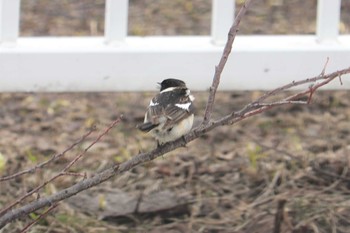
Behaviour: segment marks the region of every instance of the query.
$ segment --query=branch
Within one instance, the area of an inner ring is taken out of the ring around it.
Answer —
[[[32,226],[37,223],[37,222],[45,217],[54,209],[58,206],[58,203],[57,203],[53,205],[49,208],[43,213],[39,215],[36,219],[23,228],[20,233],[24,233],[28,231],[30,228]]]
[[[318,77],[322,77],[325,75],[325,71],[329,61],[329,58],[327,57],[326,61],[322,70],[319,76],[308,79],[297,81],[298,82],[293,81],[293,82],[282,86],[273,90],[267,92],[256,100],[255,102],[261,102],[274,95],[281,92],[282,91],[289,89],[293,87],[308,83],[316,82]]]
[[[215,68],[215,73],[214,75],[212,84],[210,88],[210,93],[208,99],[202,124],[200,125],[204,126],[208,124],[211,118],[211,116],[215,99],[216,92],[220,82],[221,74],[224,68],[232,49],[232,45],[237,34],[239,30],[239,25],[243,16],[244,16],[251,2],[251,0],[246,0],[237,15],[232,26],[231,27],[228,34],[228,38],[221,58],[219,63]]]
[[[198,127],[185,136],[172,142],[169,142],[147,153],[141,153],[132,157],[131,159],[120,164],[117,164],[101,172],[90,178],[81,181],[70,187],[60,191],[50,196],[41,198],[4,214],[0,219],[0,229],[13,220],[47,206],[51,206],[60,201],[68,198],[94,186],[101,184],[114,176],[129,170],[148,161],[153,160],[158,157],[177,148],[185,146],[187,143],[201,136],[215,128],[224,125],[230,125],[238,122],[246,118],[260,113],[277,106],[295,103],[290,101],[309,94],[315,91],[322,86],[326,85],[331,81],[340,76],[346,74],[350,74],[350,66],[349,68],[341,70],[325,75],[311,78],[297,82],[293,82],[289,84],[289,88],[301,85],[307,83],[312,83],[323,80],[323,81],[304,91],[299,92],[284,99],[285,102],[280,101],[268,105],[256,105],[256,101],[247,105],[240,110],[232,113],[203,127]],[[278,88],[270,92],[272,95],[282,93],[285,89]]]
[[[25,174],[37,172],[36,171],[43,168],[50,163],[58,159],[74,148],[76,146],[83,142],[94,130],[94,128],[91,128],[88,132],[66,149],[62,152],[58,154],[53,155],[50,159],[43,162],[34,166],[34,167],[18,172],[14,174],[2,177],[0,177],[0,182],[16,178]]]
[[[0,210],[0,216],[4,215],[5,213],[16,205],[23,201],[26,198],[37,192],[48,184],[52,182],[58,178],[59,177],[66,175],[70,175],[73,173],[66,172],[84,155],[85,155],[88,150],[99,141],[104,136],[117,124],[121,121],[121,118],[118,118],[110,124],[110,126],[105,129],[95,140],[80,153],[69,163],[66,166],[63,170],[54,176],[47,180],[46,180],[41,184],[27,193],[22,196],[10,204],[6,207]],[[1,225],[0,228],[1,230]]]

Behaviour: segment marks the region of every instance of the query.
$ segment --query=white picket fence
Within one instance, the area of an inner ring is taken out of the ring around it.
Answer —
[[[215,66],[219,61],[228,30],[233,20],[234,0],[213,0],[211,36],[159,36],[137,37],[127,35],[128,0],[106,0],[105,21],[105,37],[39,37],[32,38],[18,37],[19,26],[20,0],[0,0],[0,92],[29,91],[132,91],[155,90],[155,83],[165,78],[182,78],[193,90],[206,90],[211,82]],[[235,41],[233,51],[224,70],[220,87],[223,90],[235,90],[270,89],[288,82],[318,75],[321,71],[328,56],[330,60],[327,71],[333,71],[350,66],[350,35],[339,35],[340,6],[341,0],[318,0],[316,35],[308,35],[238,36]],[[350,89],[350,77],[343,77],[343,87],[336,81],[327,88],[340,89]]]

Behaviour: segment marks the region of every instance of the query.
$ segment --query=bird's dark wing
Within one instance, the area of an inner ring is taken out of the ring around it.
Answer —
[[[176,106],[168,106],[165,111],[165,115],[167,120],[163,127],[163,129],[170,129],[175,125],[192,114],[194,113],[192,111],[188,111],[182,108],[180,108]],[[192,106],[192,103],[191,104]]]
[[[162,101],[159,101],[161,106],[163,106],[162,114],[165,116],[166,120],[165,125],[164,123],[163,129],[170,129],[176,124],[180,122],[184,119],[193,114],[194,109],[192,101],[187,88],[178,88],[167,94],[167,92],[163,93],[163,94],[168,96],[162,96]]]
[[[146,113],[145,119],[145,123],[137,127],[141,130],[148,132],[159,125],[164,124],[162,128],[165,129],[170,129],[176,124],[192,114],[193,114],[194,109],[192,101],[190,97],[187,93],[187,88],[179,88],[172,91],[160,93],[153,98],[148,109]]]

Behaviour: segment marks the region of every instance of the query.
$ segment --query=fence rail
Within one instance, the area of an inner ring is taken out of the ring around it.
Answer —
[[[21,91],[131,91],[154,90],[156,82],[169,77],[182,78],[195,90],[206,90],[214,73],[214,68],[220,57],[229,27],[233,22],[234,0],[213,0],[212,15],[211,36],[161,36],[135,37],[127,35],[128,0],[106,0],[105,21],[105,37],[18,37],[20,6],[20,0],[0,0],[0,92]],[[327,71],[332,71],[350,66],[350,35],[339,35],[340,6],[341,0],[318,0],[317,15],[317,30],[315,35],[275,36],[237,36],[232,54],[225,68],[221,86],[222,90],[270,89],[290,81],[314,76],[319,74],[327,57],[331,58]],[[343,86],[333,82],[328,88],[350,89],[350,78],[343,78]]]

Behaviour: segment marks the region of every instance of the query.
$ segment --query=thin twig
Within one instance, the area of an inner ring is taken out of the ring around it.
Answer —
[[[328,58],[327,56],[326,61],[323,68],[321,73],[320,76],[324,76],[326,71],[327,66],[329,61],[329,56]]]
[[[254,103],[253,106],[256,107],[261,107],[266,106],[264,107],[268,106],[269,107],[281,105],[287,105],[291,104],[296,105],[305,105],[309,103],[307,101],[303,101],[287,100],[280,100],[282,101],[278,101],[270,103]]]
[[[37,218],[26,226],[20,231],[20,233],[24,233],[26,232],[35,224],[40,220],[45,217],[54,209],[58,206],[58,203],[57,203],[53,205],[49,208],[43,213],[38,216],[38,218]]]
[[[211,118],[211,116],[215,99],[216,92],[220,82],[221,74],[224,68],[232,49],[232,45],[237,34],[239,30],[239,26],[242,18],[245,14],[251,2],[251,0],[246,0],[245,2],[238,13],[234,21],[234,22],[229,31],[227,41],[224,48],[223,53],[220,60],[218,65],[215,68],[215,73],[214,75],[212,84],[210,88],[210,93],[208,99],[202,124],[200,125],[204,126],[208,124]]]
[[[67,174],[67,171],[84,155],[85,155],[88,150],[99,141],[104,136],[117,124],[121,121],[121,118],[118,118],[110,124],[110,126],[105,129],[96,139],[79,154],[60,172],[54,176],[49,179],[44,181],[43,183],[22,196],[4,208],[0,211],[0,216],[4,215],[9,209],[13,208],[13,207],[21,202],[28,197],[37,192],[48,184],[52,182],[58,178]],[[51,205],[55,202],[51,202],[50,205]]]
[[[0,182],[16,178],[22,175],[30,173],[33,173],[40,169],[44,168],[45,166],[61,157],[71,150],[76,146],[82,143],[82,142],[96,129],[92,128],[78,140],[71,145],[62,152],[58,154],[53,155],[50,159],[43,162],[34,166],[34,167],[18,172],[14,174],[2,177],[0,177]]]
[[[253,107],[257,104],[261,102],[269,97],[277,94],[294,87],[309,83],[314,83],[323,80],[323,81],[319,83],[312,86],[312,89],[309,88],[303,91],[297,93],[293,95],[289,96],[281,101],[286,101],[295,100],[310,93],[310,91],[314,91],[323,86],[327,84],[336,78],[342,75],[350,73],[350,66],[348,68],[333,72],[327,75],[322,76],[318,75],[318,76],[298,81],[294,81],[290,83],[280,87],[268,92],[261,97],[249,104],[239,111],[233,113],[229,116],[224,117],[227,118],[225,122],[230,119],[232,119],[234,115],[244,118],[248,117],[252,115],[255,115],[263,111],[265,111],[272,107],[268,106],[264,106],[257,109]],[[218,120],[219,122],[223,119]],[[231,122],[234,123],[236,122]]]
[[[78,177],[83,177],[84,179],[88,176],[87,175],[84,171],[84,173],[68,172],[63,172],[63,175],[71,176]]]
[[[310,91],[310,93],[307,101],[308,105],[311,101],[312,97],[314,93],[317,88],[315,89],[314,90],[313,85],[312,83],[309,87]],[[322,77],[326,74],[325,73],[329,60],[329,57],[327,57],[326,61],[322,70],[319,76]]]
[[[92,147],[104,136],[116,125],[121,121],[122,116],[121,116],[110,124],[110,126],[105,129],[97,138],[78,155],[63,169],[62,173],[67,172],[82,156]]]
[[[340,85],[343,85],[342,79],[340,75],[339,78]]]
[[[297,81],[294,81],[292,82],[275,89],[267,92],[256,100],[254,103],[257,102],[261,102],[274,95],[281,92],[281,91],[289,89],[292,87],[301,85],[307,83],[313,83],[315,82],[324,76],[324,74],[326,67],[328,64],[329,59],[328,56],[321,72],[321,74],[315,77],[308,79],[295,82]]]

